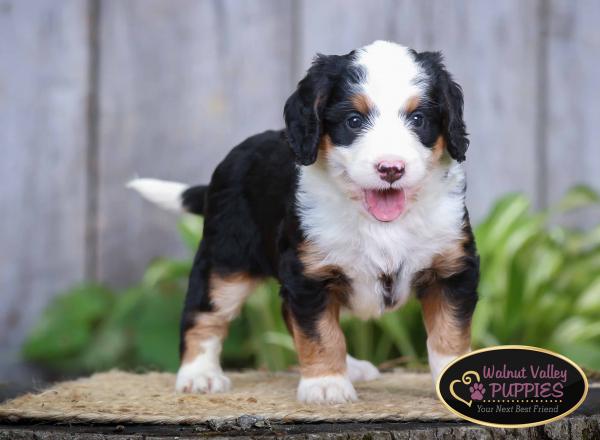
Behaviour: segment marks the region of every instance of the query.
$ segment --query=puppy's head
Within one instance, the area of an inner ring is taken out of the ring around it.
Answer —
[[[308,72],[286,103],[284,113],[289,143],[300,165],[310,165],[318,161],[351,199],[360,200],[367,211],[377,220],[386,222],[395,220],[404,212],[407,204],[422,188],[429,175],[453,161],[464,161],[468,142],[463,116],[463,96],[460,86],[454,82],[442,63],[442,54],[429,52],[418,53],[394,43],[379,41],[343,56],[317,56]]]

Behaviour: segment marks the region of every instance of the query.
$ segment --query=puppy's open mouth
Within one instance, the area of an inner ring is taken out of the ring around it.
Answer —
[[[394,220],[400,216],[405,210],[406,200],[404,190],[400,189],[389,188],[384,190],[364,190],[364,198],[366,207],[369,213],[376,219],[383,222],[389,222]]]

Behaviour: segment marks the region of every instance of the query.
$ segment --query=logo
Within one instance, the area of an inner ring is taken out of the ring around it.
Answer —
[[[438,379],[436,388],[438,396],[445,406],[454,413],[467,420],[487,426],[517,428],[536,426],[564,417],[577,409],[584,401],[588,391],[587,379],[581,368],[564,356],[540,348],[515,345],[506,345],[474,351],[456,360],[447,366]]]

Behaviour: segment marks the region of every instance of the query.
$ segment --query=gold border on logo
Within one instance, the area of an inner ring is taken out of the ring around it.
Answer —
[[[436,393],[439,399],[448,410],[463,419],[474,423],[480,425],[499,428],[524,428],[544,425],[563,418],[575,411],[585,400],[587,396],[589,387],[588,379],[582,369],[570,359],[565,356],[543,348],[524,345],[501,345],[499,346],[491,347],[479,349],[468,353],[454,360],[446,366],[436,380]],[[506,350],[507,349],[520,349],[540,352],[552,355],[565,361],[574,367],[580,374],[584,382],[584,392],[579,402],[566,412],[547,420],[523,424],[505,424],[486,422],[475,419],[462,414],[450,406],[441,395],[440,388],[441,379],[448,369],[456,363],[475,354],[490,351]]]

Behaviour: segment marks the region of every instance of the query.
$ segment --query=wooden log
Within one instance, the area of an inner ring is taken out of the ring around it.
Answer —
[[[600,415],[568,417],[546,425],[531,428],[513,429],[490,428],[463,422],[453,423],[417,422],[395,423],[354,423],[286,424],[263,427],[249,426],[231,426],[218,430],[207,429],[201,426],[189,427],[167,425],[163,426],[139,425],[72,425],[67,427],[56,425],[40,425],[32,426],[0,425],[0,440],[19,439],[53,440],[67,437],[74,440],[93,438],[99,440],[144,439],[149,440],[187,438],[227,438],[234,437],[241,440],[256,438],[283,438],[296,440],[321,439],[338,439],[437,440],[442,439],[465,440],[476,440],[510,438],[514,440],[584,440],[600,438]]]

